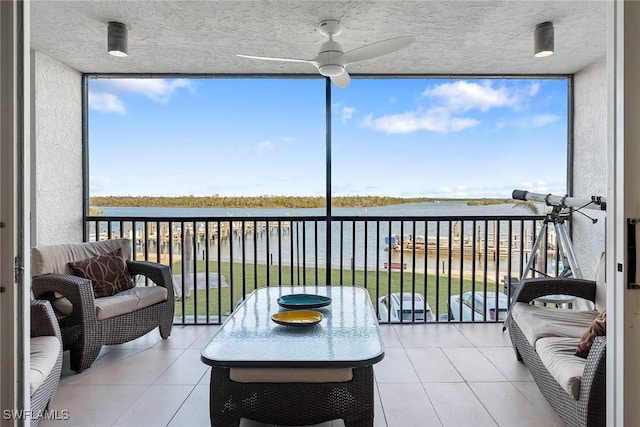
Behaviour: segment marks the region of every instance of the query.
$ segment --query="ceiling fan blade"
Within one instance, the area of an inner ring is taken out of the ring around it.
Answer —
[[[415,41],[415,37],[411,36],[405,36],[403,37],[393,38],[369,44],[352,50],[343,54],[344,65],[358,61],[370,59],[392,53],[407,46]]]
[[[286,62],[290,62],[309,63],[317,66],[318,64],[316,61],[303,59],[288,58],[270,57],[256,56],[237,54],[236,56],[244,58],[264,60],[275,61]]]
[[[331,77],[331,81],[338,87],[341,88],[345,88],[349,86],[351,80],[349,75],[347,71],[346,70],[342,73]]]

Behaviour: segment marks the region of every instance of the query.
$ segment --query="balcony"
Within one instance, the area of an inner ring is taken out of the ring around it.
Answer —
[[[564,425],[543,398],[525,366],[516,360],[507,334],[502,332],[500,324],[422,324],[381,326],[385,342],[385,359],[375,366],[375,426],[560,426]],[[63,372],[61,385],[50,408],[55,415],[67,409],[69,419],[64,421],[42,421],[41,426],[83,426],[92,425],[141,426],[208,426],[209,368],[199,360],[200,351],[217,329],[216,325],[198,326],[175,326],[170,339],[162,341],[156,330],[125,345],[106,346],[92,367],[80,374],[67,370]],[[321,426],[342,426],[341,420]],[[243,426],[262,425],[254,422],[243,422]],[[68,368],[68,360],[62,365]]]
[[[112,64],[102,62],[102,57],[72,47],[77,40],[91,40],[92,46],[103,46],[104,32],[102,27],[95,28],[103,23],[87,18],[93,14],[86,12],[96,6],[87,1],[82,12],[76,3],[72,2],[67,5],[58,5],[50,8],[65,18],[57,20],[50,9],[41,10],[49,3],[45,2],[35,2],[32,6],[33,25],[31,27],[32,34],[33,76],[34,84],[32,96],[33,106],[38,118],[37,132],[33,132],[33,145],[31,149],[38,155],[33,157],[32,170],[39,172],[34,175],[30,187],[23,193],[32,195],[32,208],[31,217],[38,230],[38,234],[34,237],[38,243],[56,243],[70,240],[79,241],[81,233],[81,212],[79,204],[82,199],[81,186],[76,185],[81,176],[80,147],[83,140],[80,123],[82,105],[80,91],[71,89],[78,87],[83,70],[90,70],[96,72],[113,72]],[[602,13],[605,6],[599,6],[599,13],[592,13],[596,18],[599,25],[565,25],[573,30],[588,32],[589,38],[573,33],[565,37],[564,43],[578,40],[573,49],[564,49],[572,54],[578,51],[577,47],[583,46],[590,56],[583,58],[573,56],[549,63],[549,61],[532,64],[514,53],[531,49],[522,49],[523,43],[518,44],[517,49],[507,48],[514,41],[519,41],[519,37],[510,37],[507,44],[501,31],[484,31],[483,27],[479,26],[476,34],[494,34],[498,40],[482,42],[483,46],[490,48],[493,56],[478,54],[476,44],[466,43],[464,48],[472,50],[472,54],[460,49],[463,44],[459,42],[448,47],[434,45],[434,39],[456,42],[457,37],[430,37],[419,55],[413,55],[409,61],[384,61],[382,65],[397,64],[394,68],[381,68],[375,64],[367,67],[364,71],[406,74],[416,73],[420,70],[450,74],[463,73],[487,73],[486,69],[475,68],[462,60],[452,70],[450,61],[436,61],[442,51],[451,54],[459,51],[461,59],[468,58],[478,66],[486,63],[475,58],[491,57],[492,69],[499,74],[524,72],[529,73],[569,74],[574,77],[574,82],[577,93],[577,106],[571,125],[575,129],[574,142],[575,152],[579,154],[575,159],[571,173],[576,184],[573,191],[582,195],[602,192],[605,188],[606,176],[615,176],[617,167],[607,171],[606,159],[607,145],[603,142],[607,140],[606,125],[607,109],[612,109],[612,102],[605,99],[604,92],[597,89],[614,86],[611,82],[607,83],[604,56],[615,58],[624,57],[623,51],[611,49],[604,49],[606,13]],[[215,54],[195,54],[188,49],[190,44],[200,48],[199,41],[206,40],[208,36],[202,37],[175,35],[172,31],[167,31],[167,36],[173,44],[168,45],[165,40],[160,40],[160,35],[147,39],[159,48],[168,49],[174,52],[183,52],[186,57],[191,58],[193,64],[186,63],[184,68],[190,72],[213,73],[232,72],[240,74],[274,72],[271,68],[259,69],[248,69],[244,64],[226,68],[216,68],[218,62],[224,66],[228,64],[217,59],[223,57],[232,57],[239,51],[253,51],[254,46],[250,42],[263,39],[265,32],[263,27],[254,25],[252,21],[246,19],[246,13],[230,13],[219,14],[221,18],[236,25],[237,31],[227,31],[226,34],[238,33],[247,42],[241,43],[231,39],[209,44],[212,49],[216,49]],[[229,302],[215,304],[213,311],[207,303],[207,309],[196,312],[190,317],[183,308],[176,322],[187,325],[194,323],[202,323],[214,325],[220,322],[225,313],[232,309],[234,301],[246,291],[251,291],[251,287],[233,291],[234,298],[229,298]],[[529,43],[530,23],[523,24],[522,19],[528,19],[532,14],[517,9],[527,7],[524,3],[518,3],[516,10],[501,8],[494,17],[491,8],[487,8],[489,19],[479,20],[475,13],[464,13],[464,9],[460,9],[462,14],[495,26],[494,22],[510,22],[515,27],[521,28]],[[581,240],[580,249],[583,253],[582,261],[592,261],[593,253],[601,251],[604,240],[604,230],[595,233],[583,225],[581,230],[575,227]],[[109,10],[104,15],[115,19],[119,15],[126,15],[131,21],[139,23],[136,31],[144,30],[142,17],[154,17],[160,15],[136,6],[133,11]],[[148,64],[139,62],[134,55],[128,66],[117,70],[132,73],[147,72],[152,69],[161,72],[180,72],[176,67],[162,67],[162,63]],[[433,327],[463,329],[469,326],[481,328],[494,328],[496,324],[469,325],[471,324],[451,324],[426,325],[386,325],[382,327],[391,330],[401,330],[419,328],[431,331]],[[378,264],[382,278],[390,280],[382,284],[393,283],[395,273],[400,281],[397,286],[412,288],[417,282],[413,279],[420,277],[418,272],[408,271],[405,275],[397,271],[388,275]],[[108,365],[110,357],[117,369],[118,352],[128,352],[132,355],[141,349],[120,346],[104,352],[95,369],[101,369]],[[434,15],[441,15],[443,11],[435,11],[430,8],[423,9],[428,16],[413,19],[416,13],[423,13],[407,3],[412,18],[408,20],[396,15],[392,19],[405,25],[410,21],[422,26]],[[496,269],[494,274],[489,277],[481,272],[472,276],[487,288],[487,284],[495,288],[500,289],[500,280],[503,270]],[[49,24],[55,26],[66,19],[67,27],[83,32],[73,37],[66,37],[64,41],[48,28]],[[276,7],[278,13],[274,15],[260,11],[254,13],[269,29],[282,20],[282,11]],[[294,279],[295,273],[300,272],[303,278],[308,266],[296,269],[292,258],[289,268],[279,267],[275,274],[268,275],[273,284],[280,279],[279,272],[291,271],[291,283]],[[435,305],[440,314],[445,314],[447,304],[446,297],[450,291],[452,282],[455,290],[455,283],[445,279],[446,290],[438,299],[432,292],[431,296],[439,302]],[[285,14],[288,25],[299,23],[308,23],[309,19],[302,19],[297,11],[305,8],[294,8]],[[178,341],[184,330],[214,329],[216,326],[181,326],[175,328],[174,336],[168,341]],[[81,418],[82,411],[74,412],[78,418],[88,421],[84,424],[94,424],[98,418],[89,416],[103,412],[102,408],[96,412],[87,411],[88,418]],[[178,18],[182,15],[174,11],[163,16],[173,19],[181,19],[185,22],[200,24],[203,19],[192,19]],[[58,404],[68,392],[69,375],[65,374],[65,384],[59,395],[54,407],[59,408]],[[152,58],[166,58],[175,64],[184,64],[172,55],[155,54],[147,57]],[[145,243],[139,256],[153,258],[154,254],[148,252],[152,245]],[[61,165],[68,174],[51,173],[51,165]],[[289,27],[289,34],[312,34],[301,28]],[[203,6],[209,10],[191,14],[198,17],[206,16],[202,12],[219,13],[204,3]],[[6,312],[9,324],[24,315]],[[252,29],[258,36],[246,38],[247,29],[244,25],[252,25]],[[520,425],[525,420],[534,420],[527,411],[523,413],[527,416],[521,416],[516,424]],[[349,278],[350,269],[340,267],[340,278]],[[518,277],[521,266],[516,261],[509,264]],[[626,365],[625,378],[633,378],[634,368]],[[505,399],[501,406],[506,411],[513,407],[518,407]],[[621,391],[624,381],[618,378],[610,381]],[[468,34],[454,26],[449,25],[453,34]],[[623,201],[625,194],[616,187],[611,196],[619,194]],[[12,254],[8,254],[7,263],[10,270],[14,261]],[[206,284],[206,295],[217,294],[217,289],[209,291],[209,283]],[[495,57],[496,50],[491,47],[500,45],[501,58]],[[184,26],[171,22],[166,28],[184,28]],[[101,395],[107,400],[111,401],[117,393]],[[468,40],[485,40],[485,37],[466,36]],[[372,289],[385,293],[385,288],[377,284]],[[216,64],[202,60],[203,57],[216,59]],[[4,164],[3,168],[10,175],[15,172]],[[433,64],[444,64],[444,69],[432,68]],[[87,399],[87,404],[81,404],[85,408],[91,408],[91,399]],[[84,396],[80,395],[78,399],[73,398],[73,402],[83,402]],[[310,45],[317,40],[304,39],[304,43]],[[380,29],[375,25],[364,25],[376,31]],[[455,270],[457,266],[450,263],[445,267]],[[564,16],[581,16],[577,13],[565,13]],[[207,32],[212,32],[208,26],[199,25]],[[231,49],[223,55],[219,49],[224,48]],[[184,277],[185,272],[177,267],[178,274]],[[617,407],[622,407],[624,402],[614,401]],[[421,417],[419,425],[424,425],[424,420],[428,417]],[[504,33],[519,34],[519,32],[505,30]],[[157,22],[151,22],[152,28],[158,28]],[[407,262],[409,271],[412,266],[412,259]],[[90,369],[82,379],[94,373]],[[235,16],[239,17],[237,22],[228,19]],[[214,263],[215,256],[205,264]],[[510,19],[500,19],[500,13]],[[462,18],[459,22],[463,25],[468,25]],[[195,269],[194,281],[199,280]],[[152,4],[152,8],[160,8],[158,4]],[[237,2],[238,7],[245,7],[241,2]],[[198,282],[198,291],[204,283]],[[556,10],[550,12],[551,16],[557,14]],[[52,47],[41,41],[46,39]],[[137,342],[131,346],[144,346]],[[605,3],[592,2],[593,6]],[[203,68],[197,69],[194,64],[198,64]],[[51,104],[61,108],[52,109]],[[36,123],[34,115],[30,122]],[[69,13],[69,8],[73,8],[74,13]],[[312,273],[323,272],[311,269]],[[142,389],[151,389],[147,384]],[[627,15],[633,15],[630,8]],[[94,25],[86,25],[89,20]],[[593,38],[597,39],[598,43],[593,43]],[[253,286],[253,282],[248,281],[249,286]],[[186,399],[181,399],[180,404],[184,403]],[[570,5],[569,8],[576,9],[574,5]],[[591,7],[580,10],[589,11]],[[180,259],[177,266],[182,267]],[[233,25],[225,24],[229,29]],[[421,67],[420,61],[426,61]],[[101,238],[97,232],[95,238]],[[236,289],[234,280],[232,289]],[[64,424],[73,424],[73,420]],[[13,193],[8,190],[8,197]],[[27,247],[30,242],[23,242]],[[584,156],[579,153],[592,154]],[[317,276],[310,274],[307,278]],[[634,346],[626,344],[625,348]],[[148,53],[153,50],[147,47]],[[65,125],[51,126],[60,123]],[[58,154],[52,157],[51,152]],[[630,418],[635,419],[633,412]],[[387,360],[392,357],[388,353]],[[62,90],[50,91],[55,88]],[[386,420],[393,419],[390,415]],[[411,32],[410,28],[406,27],[407,31]],[[217,34],[219,40],[222,34]],[[191,386],[189,393],[194,390]],[[623,42],[616,45],[623,46]],[[78,55],[69,57],[64,55]],[[516,65],[521,68],[512,68]],[[104,388],[111,387],[105,384]],[[609,400],[621,398],[615,397]],[[439,293],[441,288],[437,287]]]

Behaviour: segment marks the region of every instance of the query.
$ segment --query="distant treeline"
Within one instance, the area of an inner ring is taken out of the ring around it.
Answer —
[[[177,197],[157,196],[102,196],[90,198],[90,206],[129,207],[176,207],[221,208],[325,208],[325,197],[268,196],[246,197],[196,196],[181,196]],[[382,197],[372,196],[347,196],[343,197],[332,197],[332,207],[372,207],[411,203],[432,202],[439,200],[452,200],[422,197],[417,198]],[[467,201],[469,205],[477,205],[496,204],[510,202],[506,199],[475,199]]]

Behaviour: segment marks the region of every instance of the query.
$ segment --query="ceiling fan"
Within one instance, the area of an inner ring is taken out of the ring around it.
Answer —
[[[319,31],[324,35],[328,36],[329,40],[323,43],[317,56],[312,59],[303,59],[256,56],[238,54],[237,57],[275,61],[308,63],[316,66],[320,74],[330,78],[335,85],[341,88],[346,88],[350,83],[350,77],[346,69],[348,65],[354,62],[370,59],[392,53],[407,46],[415,41],[415,37],[411,36],[398,37],[365,45],[347,52],[343,51],[342,46],[333,38],[342,32],[342,26],[338,20],[324,20],[319,25]]]

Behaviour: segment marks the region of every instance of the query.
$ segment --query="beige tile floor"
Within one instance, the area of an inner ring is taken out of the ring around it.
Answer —
[[[375,425],[381,427],[472,426],[564,426],[541,395],[526,368],[515,360],[508,336],[498,324],[424,324],[420,325],[381,325],[385,346],[385,359],[374,367],[376,382]],[[79,375],[68,370],[68,361],[65,357],[61,385],[49,409],[68,410],[69,419],[65,421],[42,421],[39,426],[183,426],[196,427],[209,425],[208,410],[209,370],[199,359],[199,353],[218,327],[214,326],[175,326],[170,339],[162,341],[157,330],[127,344],[105,347],[92,367]],[[265,426],[249,420],[243,420],[242,427]],[[324,427],[344,426],[340,420],[320,425]]]

